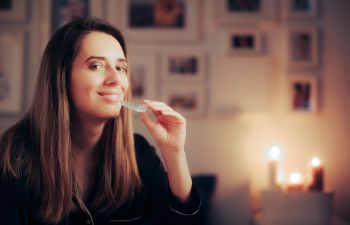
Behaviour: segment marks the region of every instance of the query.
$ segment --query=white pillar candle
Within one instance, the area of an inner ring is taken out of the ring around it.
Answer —
[[[277,176],[278,178],[278,166],[280,155],[280,151],[278,147],[277,146],[273,146],[270,150],[269,154],[270,158],[269,165],[269,186],[271,190],[276,190],[278,187]]]

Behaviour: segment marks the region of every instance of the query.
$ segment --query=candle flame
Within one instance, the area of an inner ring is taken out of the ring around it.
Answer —
[[[290,182],[293,184],[300,184],[302,180],[302,177],[300,173],[295,172],[291,174],[290,178]]]
[[[271,159],[275,160],[279,159],[280,155],[280,150],[278,146],[273,146],[270,150],[270,155]]]
[[[311,162],[314,167],[316,167],[320,166],[320,159],[318,157],[314,157],[314,159],[313,157]]]

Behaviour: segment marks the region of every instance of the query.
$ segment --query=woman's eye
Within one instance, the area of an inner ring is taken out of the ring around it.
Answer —
[[[116,70],[124,73],[127,73],[127,68],[122,66],[118,66],[117,65]]]
[[[102,70],[104,67],[105,66],[101,63],[94,63],[90,65],[90,69],[95,70]]]

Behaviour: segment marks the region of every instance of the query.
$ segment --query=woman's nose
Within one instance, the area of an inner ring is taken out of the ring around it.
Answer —
[[[107,75],[106,77],[105,84],[110,85],[116,85],[121,83],[123,75],[122,76],[121,72],[114,68],[111,68],[111,69],[107,71]]]

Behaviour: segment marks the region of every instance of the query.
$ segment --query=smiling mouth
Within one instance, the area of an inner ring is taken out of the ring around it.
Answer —
[[[97,92],[98,95],[110,100],[115,101],[120,101],[121,99],[121,95],[120,93],[104,92]]]

